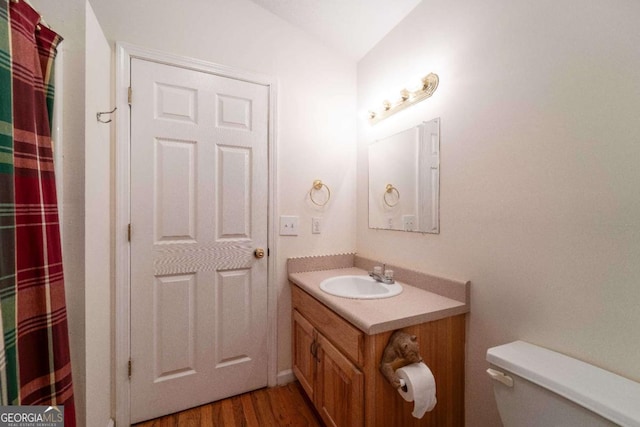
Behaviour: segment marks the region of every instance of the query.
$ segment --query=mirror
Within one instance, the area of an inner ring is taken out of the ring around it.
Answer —
[[[369,228],[378,229],[410,231],[424,233],[439,233],[439,148],[440,118],[435,118],[393,135],[373,142],[369,147]]]

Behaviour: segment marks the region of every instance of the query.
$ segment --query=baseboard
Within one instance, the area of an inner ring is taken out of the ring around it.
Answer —
[[[278,385],[282,385],[287,384],[296,380],[295,376],[292,370],[288,369],[289,370],[284,370],[279,372],[277,375],[277,383]]]

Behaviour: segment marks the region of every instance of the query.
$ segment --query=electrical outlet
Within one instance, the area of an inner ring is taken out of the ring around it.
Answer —
[[[285,236],[298,236],[298,231],[299,217],[297,216],[280,216],[280,235]]]
[[[319,217],[313,217],[312,220],[312,234],[320,234],[321,232],[321,218]]]
[[[403,215],[402,219],[403,219],[404,230],[407,231],[414,231],[416,226],[416,216],[414,215]]]

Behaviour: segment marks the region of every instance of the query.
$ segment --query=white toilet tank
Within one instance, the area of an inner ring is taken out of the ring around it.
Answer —
[[[487,360],[492,366],[486,371],[494,380],[494,391],[501,418],[505,427],[589,427],[611,426],[640,427],[640,384],[594,366],[550,350],[521,341],[517,341],[507,344],[491,348],[487,352]]]

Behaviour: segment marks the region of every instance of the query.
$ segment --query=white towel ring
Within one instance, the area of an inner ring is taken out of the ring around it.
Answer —
[[[321,207],[327,204],[331,197],[331,192],[328,186],[320,180],[314,180],[312,187],[309,192],[310,200],[316,205]],[[314,192],[322,190],[323,187],[326,188],[327,196],[325,202],[318,202],[314,197]]]
[[[383,196],[383,200],[385,204],[389,207],[393,207],[397,205],[400,199],[400,194],[397,188],[396,188],[391,184],[387,184]],[[395,191],[396,197],[395,203],[392,198],[390,203],[388,199],[388,196],[392,195]]]

